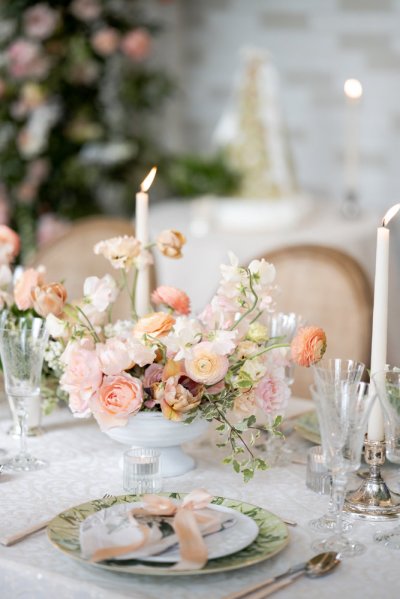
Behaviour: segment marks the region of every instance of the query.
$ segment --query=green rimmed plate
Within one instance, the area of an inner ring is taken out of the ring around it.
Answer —
[[[321,441],[319,426],[317,415],[315,411],[311,411],[305,413],[298,417],[294,425],[294,428],[299,435],[305,439],[319,445]]]
[[[214,497],[212,504],[228,507],[238,511],[253,519],[259,527],[259,534],[253,543],[234,554],[209,561],[202,570],[171,571],[168,565],[152,564],[145,564],[137,560],[127,560],[123,562],[110,561],[93,564],[81,556],[79,540],[79,527],[81,522],[92,514],[116,503],[129,503],[141,500],[139,496],[131,495],[124,495],[109,498],[94,500],[71,508],[61,513],[50,522],[47,529],[49,539],[59,550],[85,564],[95,567],[117,572],[150,575],[184,575],[216,573],[240,568],[252,565],[276,555],[289,543],[289,533],[286,525],[280,518],[272,513],[257,506],[236,500],[219,497]],[[175,499],[181,499],[187,494],[171,493],[161,493],[161,495]]]

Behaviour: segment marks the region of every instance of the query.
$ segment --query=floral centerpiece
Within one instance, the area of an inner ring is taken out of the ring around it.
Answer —
[[[156,241],[145,247],[133,236],[113,238],[96,244],[93,252],[104,256],[120,275],[120,282],[108,274],[100,278],[92,276],[85,279],[82,299],[68,303],[65,288],[59,283],[45,283],[43,270],[27,269],[18,276],[10,290],[11,270],[7,263],[18,253],[19,237],[6,226],[0,229],[0,257],[4,257],[0,270],[0,298],[5,309],[16,317],[30,313],[46,318],[51,337],[46,357],[50,371],[58,377],[60,389],[67,395],[70,408],[76,417],[94,417],[102,430],[124,426],[141,411],[159,412],[168,420],[190,423],[196,418],[217,421],[222,445],[228,444],[232,452],[224,459],[248,481],[257,469],[266,469],[267,463],[253,450],[254,443],[262,428],[279,435],[278,428],[290,395],[290,388],[285,376],[285,367],[290,359],[303,366],[309,366],[321,359],[326,347],[325,333],[317,327],[301,328],[290,346],[281,339],[269,336],[267,324],[269,314],[275,310],[275,267],[264,260],[254,260],[245,268],[240,266],[237,258],[231,253],[229,264],[221,265],[221,280],[215,295],[199,316],[190,315],[190,299],[184,291],[163,285],[153,291],[151,298],[154,311],[142,317],[136,315],[135,304],[137,273],[151,262],[150,248],[155,247],[167,258],[181,258],[185,237],[177,231],[169,230],[161,232]],[[112,310],[115,300],[122,291],[128,292],[132,301],[132,311],[127,320],[113,321]],[[266,415],[266,424],[257,423],[258,411]]]

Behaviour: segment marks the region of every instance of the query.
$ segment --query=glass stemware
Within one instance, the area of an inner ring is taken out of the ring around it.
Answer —
[[[388,370],[375,373],[372,378],[383,409],[386,450],[386,456],[392,463],[400,464],[400,369],[390,369]],[[400,549],[400,525],[384,531],[377,531],[374,536],[374,540],[392,549]]]
[[[16,321],[3,322],[0,331],[0,353],[4,375],[6,393],[14,403],[21,433],[19,437],[20,441],[19,453],[8,461],[5,465],[6,469],[14,471],[23,471],[36,470],[45,466],[46,462],[38,459],[28,453],[26,440],[27,434],[27,400],[40,394],[40,384],[44,352],[46,347],[48,336],[44,319],[37,318],[22,318]]]
[[[312,544],[312,548],[317,551],[336,551],[347,557],[358,555],[364,552],[365,547],[357,541],[350,539],[343,534],[343,518],[342,514],[348,474],[357,470],[360,466],[362,447],[369,413],[376,395],[368,383],[360,383],[356,385],[346,382],[336,383],[330,392],[322,392],[314,386],[313,397],[317,405],[320,424],[322,445],[327,465],[332,474],[333,484],[333,496],[336,509],[336,529],[332,535],[320,541],[316,541]]]

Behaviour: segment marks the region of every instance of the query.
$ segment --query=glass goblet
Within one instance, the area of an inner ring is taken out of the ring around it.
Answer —
[[[274,338],[277,342],[290,343],[293,339],[298,329],[305,326],[306,322],[302,315],[291,312],[289,313],[278,312],[267,315],[266,325],[268,329],[269,338]],[[285,365],[285,380],[288,385],[292,385],[294,381],[294,364],[292,360],[288,359]]]
[[[354,360],[335,358],[324,358],[317,364],[312,366],[314,382],[317,388],[322,391],[325,390],[329,391],[333,387],[342,383],[342,382],[356,384],[360,382],[365,370],[365,364]]]
[[[312,548],[317,551],[336,551],[347,557],[359,555],[365,551],[365,547],[360,543],[343,535],[343,519],[342,515],[348,474],[357,470],[360,466],[362,449],[367,421],[376,393],[367,383],[360,383],[356,386],[343,381],[333,386],[330,392],[322,392],[314,388],[313,398],[317,406],[320,423],[322,444],[327,466],[331,470],[333,482],[333,496],[336,509],[336,529],[332,535],[322,540],[313,542]]]
[[[19,453],[10,459],[5,465],[6,469],[14,471],[25,471],[36,470],[43,467],[47,464],[28,453],[26,441],[27,435],[27,400],[40,394],[40,385],[43,359],[48,337],[45,320],[38,318],[22,318],[16,321],[3,324],[0,330],[0,353],[4,375],[6,392],[14,403],[21,433],[19,437],[20,442]]]
[[[396,369],[390,369],[388,370],[375,373],[372,378],[374,384],[383,409],[386,450],[386,456],[392,463],[400,464],[400,370]],[[382,543],[387,547],[393,549],[400,549],[400,526],[398,525],[388,530],[382,531],[378,531],[373,535],[376,542]]]

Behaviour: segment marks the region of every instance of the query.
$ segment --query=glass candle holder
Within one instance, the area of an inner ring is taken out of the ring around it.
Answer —
[[[160,452],[154,449],[138,448],[132,448],[124,453],[123,468],[123,489],[128,492],[139,495],[146,493],[156,493],[160,491],[162,487],[162,478],[160,472]]]
[[[320,494],[327,494],[330,492],[331,484],[331,476],[324,459],[323,451],[321,446],[316,446],[309,449],[307,455],[306,482],[306,486],[313,491]]]

